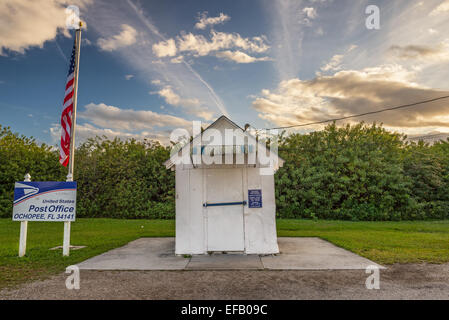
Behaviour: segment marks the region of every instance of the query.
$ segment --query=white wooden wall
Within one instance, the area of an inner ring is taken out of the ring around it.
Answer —
[[[207,253],[207,248],[206,211],[203,207],[203,204],[206,200],[204,186],[204,173],[206,169],[184,169],[181,167],[176,167],[176,246],[175,250],[176,254],[203,254]],[[262,189],[262,197],[263,207],[250,209],[247,204],[243,209],[245,234],[245,253],[250,254],[273,254],[279,252],[276,233],[275,210],[274,175],[259,175],[259,168],[253,168],[243,167],[243,188],[244,200],[248,201],[248,189]],[[222,182],[226,185],[226,180]]]
[[[195,169],[193,170],[176,170],[176,246],[175,250],[176,254],[201,254],[205,253],[204,222],[202,202],[203,196],[203,169]]]
[[[247,189],[262,189],[262,208],[253,208],[245,207],[245,252],[248,254],[272,254],[279,253],[277,239],[275,213],[274,175],[259,175],[260,169],[258,168],[246,168],[247,174],[247,186],[245,194],[246,200],[248,196]]]

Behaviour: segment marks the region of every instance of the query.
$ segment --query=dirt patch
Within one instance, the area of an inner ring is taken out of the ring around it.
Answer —
[[[365,281],[369,275],[363,270],[333,271],[202,271],[99,271],[81,270],[80,290],[68,290],[65,286],[66,274],[60,274],[49,279],[26,284],[14,289],[0,291],[0,299],[168,299],[308,299],[449,299],[449,264],[434,265],[426,264],[397,264],[380,271],[380,290],[366,290]]]

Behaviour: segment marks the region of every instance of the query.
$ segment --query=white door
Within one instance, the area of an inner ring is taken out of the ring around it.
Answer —
[[[208,251],[244,251],[243,204],[230,205],[228,204],[243,202],[243,193],[242,172],[242,168],[232,169],[209,169],[205,170],[206,177],[207,213],[207,247]]]

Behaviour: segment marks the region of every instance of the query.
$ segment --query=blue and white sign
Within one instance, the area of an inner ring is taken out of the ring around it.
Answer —
[[[255,190],[248,190],[248,203],[249,208],[262,208],[262,190],[258,189],[253,189]]]
[[[50,182],[15,182],[13,216],[13,221],[75,221],[76,209],[76,198],[77,182]]]

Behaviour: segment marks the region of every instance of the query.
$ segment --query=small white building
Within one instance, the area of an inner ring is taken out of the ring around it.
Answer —
[[[166,168],[176,171],[176,254],[206,254],[210,252],[239,252],[249,254],[279,254],[277,240],[275,214],[276,213],[274,179],[274,172],[285,162],[266,147],[264,143],[257,142],[256,138],[238,126],[226,117],[222,116],[175,153],[165,162]]]

